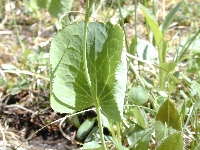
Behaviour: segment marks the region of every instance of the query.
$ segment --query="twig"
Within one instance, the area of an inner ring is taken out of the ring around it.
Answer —
[[[9,31],[0,31],[0,35],[13,34],[13,32],[8,30]]]
[[[0,69],[0,74],[1,72],[6,73],[19,74],[25,74],[38,77],[39,78],[49,81],[50,81],[49,77],[48,77],[35,73],[25,70],[4,70]]]
[[[20,105],[16,104],[12,104],[10,105],[4,106],[7,108],[17,107],[24,110],[32,113],[33,115],[35,112],[24,107]]]

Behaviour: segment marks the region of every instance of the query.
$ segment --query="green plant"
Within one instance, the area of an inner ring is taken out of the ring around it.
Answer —
[[[123,115],[123,102],[125,94],[126,80],[127,73],[126,68],[126,63],[125,52],[123,52],[123,35],[122,31],[118,25],[113,25],[109,22],[105,24],[96,22],[88,24],[89,12],[89,1],[87,1],[87,8],[85,22],[74,23],[60,30],[54,37],[51,46],[50,54],[51,72],[51,105],[54,110],[64,113],[70,113],[94,106],[96,108],[99,130],[102,142],[102,147],[107,150],[104,140],[101,114],[103,113],[107,118],[118,122],[122,120]],[[65,72],[63,75],[63,68]]]
[[[144,5],[139,5],[144,14],[148,28],[153,34],[153,40],[148,41],[144,40],[137,41],[137,34],[132,38],[132,42],[129,47],[124,26],[124,19],[121,10],[119,10],[121,19],[122,28],[109,22],[105,23],[97,22],[89,22],[89,18],[93,10],[89,6],[89,1],[86,1],[86,8],[85,21],[69,24],[58,32],[53,38],[50,51],[50,59],[51,69],[50,73],[51,85],[51,107],[56,111],[63,113],[74,113],[92,107],[96,108],[98,127],[95,123],[95,118],[85,120],[83,124],[79,127],[79,133],[77,138],[81,141],[85,138],[83,147],[86,149],[108,149],[115,145],[116,149],[150,149],[155,149],[155,147],[149,147],[149,143],[156,141],[156,149],[183,149],[184,145],[184,135],[189,132],[187,126],[189,122],[194,123],[197,127],[192,126],[195,130],[196,136],[198,133],[198,128],[199,124],[198,117],[199,106],[198,102],[199,98],[199,83],[193,82],[186,78],[182,81],[189,83],[181,83],[178,75],[174,70],[182,60],[188,48],[183,48],[181,58],[175,59],[171,62],[167,62],[168,41],[164,38],[175,15],[184,1],[180,1],[169,13],[163,22],[159,25],[154,15],[156,12],[152,13]],[[151,73],[143,71],[138,73],[135,69],[132,59],[138,60],[142,66],[148,65],[155,73]],[[190,146],[194,149],[198,147],[198,143],[199,137],[197,136]],[[131,83],[130,77],[126,75],[134,74],[138,80],[135,84]],[[190,47],[198,36],[199,32],[198,30],[189,43],[186,47]],[[159,79],[158,85],[147,77],[150,73],[156,80]],[[103,131],[103,127],[107,128],[111,135],[105,135]],[[176,84],[182,85],[181,91],[177,93]],[[199,59],[193,59],[197,65],[196,72],[199,65]],[[118,8],[121,9],[121,2],[117,1]],[[138,57],[133,56],[133,54],[137,51]],[[129,54],[122,50],[126,48]],[[109,145],[108,141],[112,141],[113,144]],[[199,53],[195,53],[194,56],[199,56]],[[171,101],[170,94],[174,96]],[[101,145],[98,144],[100,138],[101,140]],[[155,132],[155,136],[153,136],[152,132]],[[91,3],[91,6],[95,3]]]

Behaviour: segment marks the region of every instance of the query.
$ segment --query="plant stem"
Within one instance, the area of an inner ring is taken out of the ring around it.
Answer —
[[[84,65],[84,69],[88,84],[90,88],[90,89],[92,93],[92,87],[90,78],[88,70],[87,62],[87,58],[86,54],[87,55],[86,51],[87,47],[87,29],[89,18],[90,13],[89,0],[86,0],[86,11],[85,18],[84,35],[83,52]],[[93,95],[95,105],[97,116],[99,130],[102,143],[102,146],[104,150],[107,150],[104,139],[103,128],[101,118],[100,106],[99,101],[96,96],[97,95]]]
[[[138,79],[142,86],[143,87],[145,88],[145,85],[142,79],[135,69],[134,68],[134,64],[133,66],[132,62],[130,62],[128,58],[127,59],[130,63],[130,67]]]
[[[103,127],[101,119],[100,105],[99,104],[97,99],[95,102],[95,104],[96,110],[98,123],[99,131],[101,139],[103,149],[106,150],[107,150],[106,145],[104,140]]]
[[[121,123],[120,122],[116,122],[117,128],[117,135],[118,141],[117,139],[118,143],[122,144],[121,139]]]
[[[84,38],[83,53],[84,65],[84,69],[87,80],[88,83],[90,88],[91,88],[91,83],[88,71],[87,62],[86,52],[87,44],[87,29],[89,18],[89,0],[87,0],[86,3],[86,10],[85,19],[84,34]]]

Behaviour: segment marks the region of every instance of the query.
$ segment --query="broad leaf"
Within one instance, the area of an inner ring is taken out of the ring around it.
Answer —
[[[51,91],[51,105],[54,110],[63,113],[70,113],[84,109],[93,106],[95,102],[99,103],[101,108],[106,116],[116,121],[121,121],[123,110],[123,104],[125,95],[127,71],[126,70],[126,59],[125,54],[123,51],[123,33],[121,29],[118,25],[113,25],[109,22],[105,25],[102,23],[93,22],[88,24],[87,39],[87,61],[88,71],[91,83],[91,88],[87,82],[83,62],[83,46],[84,33],[83,35],[84,21],[78,23],[74,23],[58,31],[58,33],[53,38],[50,51],[50,62],[52,66],[51,77],[52,88]]]
[[[141,4],[140,3],[140,7],[144,14],[148,25],[150,26],[150,28],[152,31],[153,32],[156,44],[158,45],[163,38],[162,32],[160,31],[159,26],[157,22],[155,17],[152,12]]]
[[[176,132],[172,134],[165,139],[156,149],[157,150],[183,150],[184,145],[182,136],[181,132]]]
[[[181,5],[183,1],[180,1],[169,13],[166,17],[164,21],[162,23],[160,27],[162,31],[163,35],[165,35],[169,27],[169,26],[171,23],[173,19],[176,12],[177,12]]]
[[[176,130],[180,131],[182,130],[180,117],[176,108],[172,101],[169,99],[163,103],[159,109],[157,114],[156,116],[155,127],[155,131],[156,137],[158,140],[162,140],[164,138],[168,135]]]

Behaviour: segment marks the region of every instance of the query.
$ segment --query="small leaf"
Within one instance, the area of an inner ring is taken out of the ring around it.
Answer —
[[[147,149],[149,148],[149,142],[151,138],[151,135],[153,131],[153,128],[149,128],[145,130],[144,130],[140,127],[136,125],[135,129],[133,131],[131,128],[132,132],[127,135],[127,139],[129,144],[132,149],[139,150],[135,148],[137,147],[140,148],[138,147],[144,148],[140,150]]]
[[[72,6],[73,0],[51,0],[51,2],[48,9],[49,13],[54,17],[57,17],[58,18],[63,14],[70,11]]]
[[[173,71],[177,65],[177,63],[175,62],[171,62],[173,63],[160,63],[160,67],[164,69],[164,71],[168,74],[168,73]],[[166,71],[167,71],[168,72],[166,72]]]
[[[159,109],[157,114],[156,116],[155,127],[155,131],[156,137],[158,140],[162,140],[165,136],[165,132],[166,132],[165,128],[165,124],[167,124],[168,130],[167,128],[169,134],[173,132],[176,130],[181,131],[182,129],[180,117],[176,108],[173,102],[169,99],[163,103]]]
[[[95,134],[97,134],[98,128],[98,126],[94,126],[88,135],[84,142],[85,143],[93,141],[95,141]]]
[[[151,11],[141,4],[140,3],[140,7],[144,14],[148,25],[149,25],[151,30],[152,30],[157,46],[163,38],[162,32],[160,30],[157,22],[155,17]]]
[[[123,18],[125,19],[133,14],[134,12],[135,7],[132,5],[128,6],[129,7],[125,6],[121,8]]]
[[[105,150],[100,146],[102,145],[100,145],[96,142],[94,141],[90,141],[92,142],[84,143],[83,148],[85,150]]]
[[[78,129],[77,134],[76,136],[79,141],[82,141],[88,134],[92,128],[94,124],[94,119],[88,119],[84,121]]]
[[[105,117],[104,114],[101,113],[101,115],[102,125],[108,129],[110,131],[111,131],[110,124],[108,118]]]
[[[149,42],[145,40],[140,40],[140,42],[138,42],[137,47],[137,53],[139,58],[150,62],[151,63],[156,63],[158,59],[158,53],[154,46]]]
[[[135,34],[132,38],[131,44],[130,47],[130,54],[135,55],[137,44],[137,36]]]
[[[73,115],[72,117],[68,117],[70,118],[68,119],[70,123],[71,123],[77,128],[81,127],[80,126],[80,124],[79,119],[77,115]]]
[[[200,144],[196,147],[195,148],[194,150],[200,150]]]
[[[122,144],[118,142],[113,139],[112,140],[115,145],[117,149],[122,150],[129,150],[127,148],[122,145]]]
[[[181,5],[183,1],[184,0],[181,0],[168,14],[165,19],[162,23],[160,27],[162,31],[163,35],[165,35],[169,27],[169,26],[171,23],[173,19],[176,12],[177,12]]]
[[[139,107],[135,107],[133,110],[134,117],[136,120],[138,125],[142,127],[144,129],[147,127],[145,113],[143,112],[142,111]]]
[[[165,139],[156,149],[157,150],[183,150],[184,145],[182,136],[181,132],[176,132],[172,134]]]
[[[46,8],[47,8],[47,7],[51,1],[52,0],[30,0],[30,2],[29,2],[31,7],[35,9]]]
[[[128,96],[130,100],[131,101],[136,104],[141,105],[147,102],[149,98],[148,91],[145,89],[141,87],[133,87],[129,90],[128,95]]]
[[[1,64],[2,71],[3,70],[16,70],[16,67],[14,65],[10,64]]]
[[[164,90],[166,79],[167,81],[167,75],[168,77],[169,73],[173,71],[177,65],[177,63],[175,62],[171,62],[173,63],[160,63],[160,67],[163,69],[160,69],[160,82],[161,90]]]
[[[168,96],[168,94],[166,92],[162,91],[158,91],[158,94],[163,97],[167,98]]]
[[[192,79],[191,86],[191,94],[193,95],[198,94],[198,97],[200,97],[200,85],[197,81],[193,80]]]

